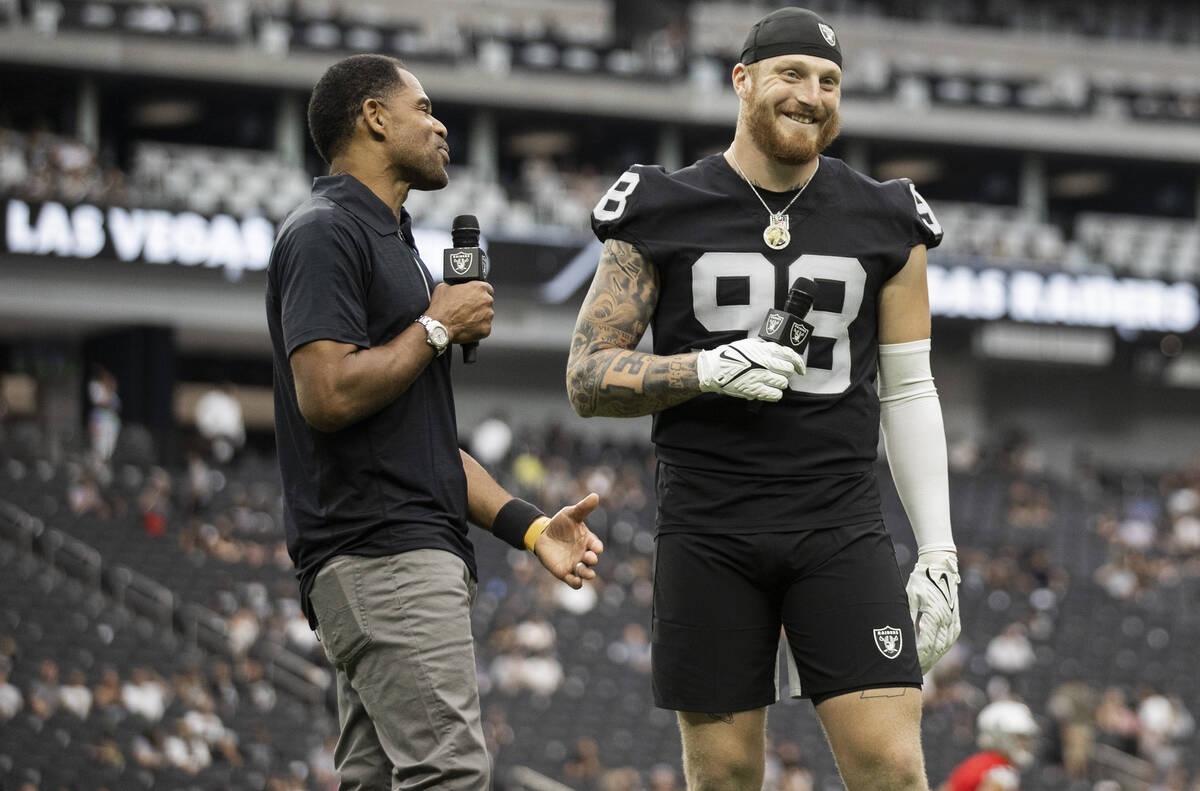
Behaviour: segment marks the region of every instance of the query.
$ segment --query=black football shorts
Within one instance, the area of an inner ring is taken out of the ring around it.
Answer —
[[[904,586],[889,535],[881,521],[801,532],[737,534],[664,533],[657,538],[652,621],[652,682],[656,706],[667,709],[706,713],[746,711],[770,705],[781,695],[809,698],[816,703],[845,692],[884,687],[920,687],[922,680]],[[780,665],[781,626],[786,636],[787,682],[784,686]]]

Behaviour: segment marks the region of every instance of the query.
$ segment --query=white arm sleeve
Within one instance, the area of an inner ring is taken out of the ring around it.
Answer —
[[[898,492],[913,529],[919,553],[937,550],[955,551],[950,519],[947,451],[942,413],[930,366],[930,339],[906,343],[880,345],[878,382],[883,436],[888,463]]]

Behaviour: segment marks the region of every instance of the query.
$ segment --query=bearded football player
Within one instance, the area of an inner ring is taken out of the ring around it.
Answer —
[[[653,613],[652,689],[656,705],[677,712],[689,790],[762,788],[767,706],[784,694],[812,700],[848,790],[928,791],[920,735],[922,676],[959,635],[957,563],[949,516],[945,431],[930,366],[930,319],[925,252],[943,238],[937,218],[909,180],[878,182],[821,153],[838,134],[843,51],[835,29],[810,10],[783,7],[753,24],[731,78],[741,106],[729,148],[670,174],[657,166],[633,166],[601,197],[592,214],[592,228],[605,247],[577,322],[568,363],[567,388],[574,409],[583,416],[654,416],[658,504]],[[881,428],[892,474],[918,542],[918,561],[906,587],[882,513],[874,465]],[[636,350],[647,328],[653,327],[653,352]],[[794,331],[777,338],[780,316]],[[786,663],[777,663],[781,629]]]

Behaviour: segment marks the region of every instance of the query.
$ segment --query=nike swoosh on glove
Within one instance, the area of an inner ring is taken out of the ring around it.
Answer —
[[[805,365],[802,357],[790,348],[758,338],[747,338],[709,350],[701,351],[697,361],[697,370],[701,391],[716,392],[748,400],[780,401],[791,374],[804,374]]]
[[[923,675],[949,650],[959,635],[961,626],[957,587],[961,579],[958,572],[956,552],[947,550],[935,550],[919,554],[906,588],[910,611],[915,626],[918,657]]]

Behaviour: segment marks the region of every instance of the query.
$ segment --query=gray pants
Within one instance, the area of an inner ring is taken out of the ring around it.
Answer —
[[[336,672],[340,733],[334,757],[342,791],[433,789],[481,791],[489,787],[490,767],[482,731],[470,613],[476,587],[462,559],[446,551],[427,549],[376,558],[342,555],[327,562],[316,578],[309,598],[319,621],[317,633]]]

